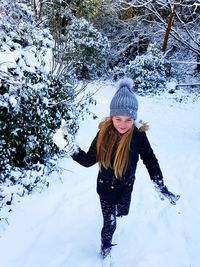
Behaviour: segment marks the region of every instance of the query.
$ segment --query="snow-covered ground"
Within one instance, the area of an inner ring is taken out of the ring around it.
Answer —
[[[118,244],[113,249],[112,256],[115,267],[199,267],[200,261],[200,207],[199,202],[200,170],[200,100],[196,101],[191,98],[186,101],[174,102],[174,95],[167,94],[159,97],[138,97],[139,103],[139,117],[150,124],[148,136],[162,169],[166,184],[171,191],[182,196],[175,207],[166,200],[161,202],[150,180],[147,172],[141,161],[138,165],[130,213],[127,217],[118,219],[118,225],[113,242]],[[59,163],[65,169],[60,177],[54,174],[50,179],[50,187],[41,194],[36,194],[23,198],[14,211],[10,214],[9,225],[0,239],[0,267],[94,267],[103,266],[98,254],[100,245],[100,233],[102,225],[102,219],[98,197],[96,193],[96,178],[98,170],[98,164],[88,169],[79,165],[70,158],[66,158]],[[90,88],[100,88],[96,95],[97,105],[91,109],[98,115],[98,119],[94,120],[90,117],[83,121],[77,137],[77,141],[83,149],[87,150],[98,129],[98,124],[102,118],[109,114],[109,103],[115,89],[112,84],[91,84]],[[181,92],[177,92],[177,98],[181,99]]]

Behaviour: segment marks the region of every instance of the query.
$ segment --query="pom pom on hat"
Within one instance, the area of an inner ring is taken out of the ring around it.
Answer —
[[[132,79],[130,78],[122,78],[124,79],[120,79],[117,83],[117,90],[118,90],[123,87],[127,87],[128,89],[132,91],[133,87],[133,83],[134,84]]]
[[[137,99],[132,89],[133,89],[133,80],[129,78],[123,78],[118,81],[117,86],[117,90],[111,101],[110,106],[110,116],[127,116],[132,118],[135,120],[137,119],[138,103]]]

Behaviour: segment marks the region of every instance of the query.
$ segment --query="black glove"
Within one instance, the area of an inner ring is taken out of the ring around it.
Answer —
[[[156,185],[156,190],[158,193],[161,200],[164,200],[165,198],[169,199],[170,203],[174,205],[176,205],[176,203],[180,197],[180,195],[176,195],[169,191],[167,187],[163,185]]]

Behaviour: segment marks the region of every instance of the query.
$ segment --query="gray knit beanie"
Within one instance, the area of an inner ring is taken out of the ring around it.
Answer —
[[[134,93],[133,92],[133,80],[129,78],[124,78],[119,80],[117,88],[118,88],[117,92],[116,92],[111,101],[110,106],[110,116],[128,116],[134,119],[135,120],[137,119],[138,103],[138,102]]]

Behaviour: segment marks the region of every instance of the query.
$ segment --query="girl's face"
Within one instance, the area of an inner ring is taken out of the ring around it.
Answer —
[[[123,134],[127,132],[127,131],[131,129],[134,123],[134,119],[130,117],[126,116],[113,116],[112,119],[113,125],[116,130],[121,134]]]

